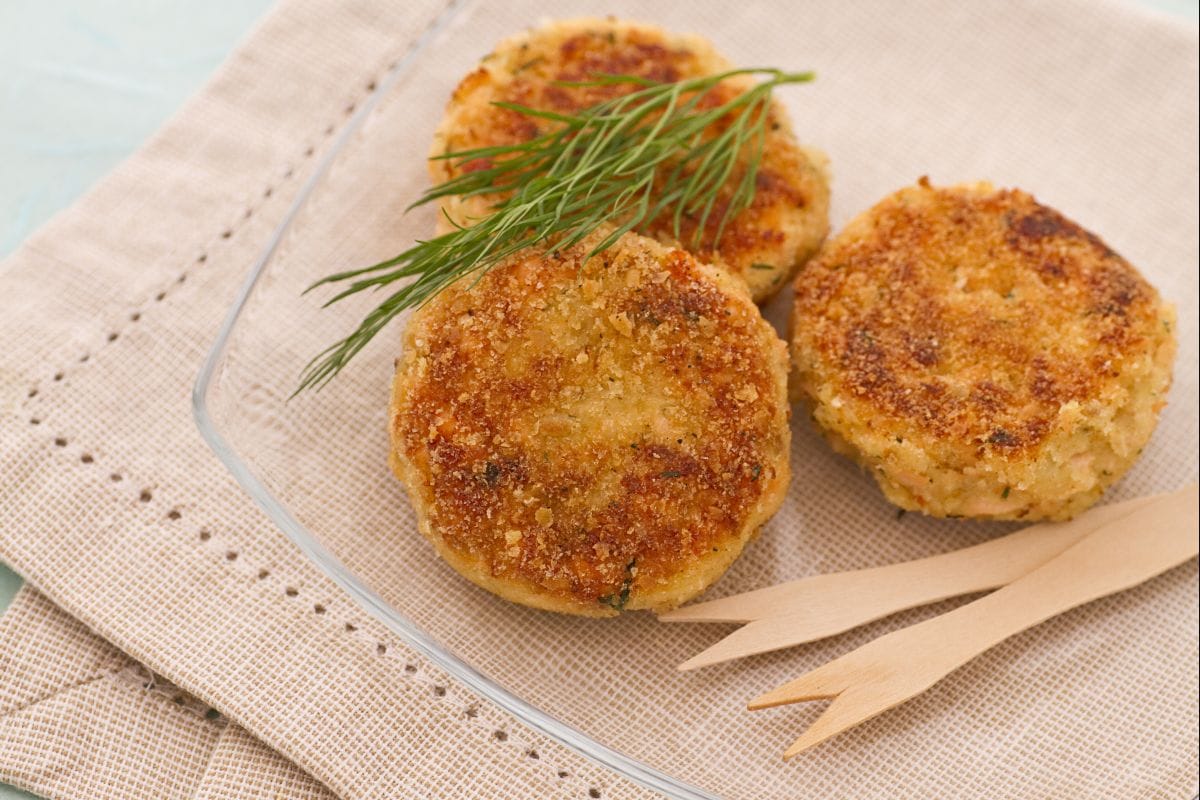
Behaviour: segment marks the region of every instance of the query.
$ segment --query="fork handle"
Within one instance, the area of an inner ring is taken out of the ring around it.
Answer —
[[[1133,516],[1106,524],[1044,565],[987,596],[949,612],[883,636],[751,701],[752,710],[823,697],[838,698],[789,753],[797,752],[914,696],[996,644],[1049,618],[1100,597],[1130,588],[1198,555],[1197,485],[1154,499]]]
[[[1142,497],[1127,501],[1094,508],[1068,522],[1036,524],[977,545],[921,559],[854,571],[818,575],[714,600],[697,603],[658,615],[662,622],[751,622],[761,620],[779,620],[790,615],[795,617],[786,627],[794,632],[780,647],[831,635],[905,609],[972,592],[989,590],[1008,584],[1056,556],[1099,527],[1132,514],[1155,497]],[[762,647],[741,653],[762,652]]]
[[[937,651],[945,674],[998,643],[1049,618],[1106,595],[1130,588],[1196,556],[1200,545],[1197,510],[1198,498],[1196,483],[1182,490],[1165,496],[1141,509],[1135,517],[1137,528],[1132,528],[1129,519],[1108,523],[1034,571],[983,598],[930,621],[930,632],[940,628]]]

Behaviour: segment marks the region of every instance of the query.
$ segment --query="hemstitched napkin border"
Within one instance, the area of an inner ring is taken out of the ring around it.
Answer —
[[[335,707],[320,736],[307,737],[277,717],[278,706],[258,707],[249,724],[259,731],[276,725],[283,735],[266,739],[342,796],[554,796],[583,798],[649,795],[519,724],[458,686],[361,613],[271,528],[198,441],[185,402],[170,411],[174,439],[194,449],[170,481],[155,455],[124,452],[114,429],[90,428],[56,413],[56,397],[69,395],[122,361],[161,359],[150,340],[175,338],[177,362],[153,364],[170,377],[129,395],[96,392],[101,412],[146,421],[162,417],[150,397],[185,398],[199,361],[244,274],[319,155],[399,56],[445,8],[445,3],[425,0],[419,13],[378,3],[292,0],[271,15],[207,89],[141,151],[73,208],[33,235],[0,274],[18,307],[0,325],[17,345],[11,353],[19,363],[0,363],[6,473],[14,469],[0,490],[0,507],[24,504],[30,491],[46,491],[52,503],[31,512],[51,517],[25,527],[17,521],[0,531],[1,556],[100,634],[159,671],[201,647],[209,662],[179,673],[179,683],[223,711],[256,701],[241,687],[234,703],[221,696],[222,663],[214,640],[179,641],[179,625],[160,619],[157,632],[130,626],[139,606],[161,609],[175,582],[214,590],[212,602],[192,596],[168,618],[210,613],[230,591],[240,595],[239,608],[226,607],[227,630],[237,634],[236,618],[264,617],[267,594],[288,605],[287,622],[269,633],[297,636],[313,653],[300,661],[331,667],[350,657],[344,675],[366,674],[368,684],[309,699],[309,712]],[[79,581],[80,555],[98,556],[97,542],[116,541],[129,526],[143,529],[124,543],[143,576],[134,600],[123,593],[133,574],[90,575]],[[175,235],[187,221],[225,217],[216,234],[191,246],[127,219],[112,226],[112,210],[160,211]],[[353,731],[366,747],[323,752],[359,711],[382,702],[390,709],[389,736],[377,729]],[[24,546],[19,529],[70,529],[78,524],[64,558]],[[297,153],[293,137],[312,115],[331,119]],[[56,473],[71,465],[71,482],[91,489],[86,499],[55,490]],[[224,524],[196,525],[202,509],[240,507]],[[121,496],[118,515],[100,513],[95,491]],[[82,583],[106,580],[108,589],[78,597]],[[382,65],[356,80],[346,77],[371,61]],[[248,544],[236,545],[234,531],[257,531]],[[156,528],[171,537],[169,547],[153,541]],[[344,83],[361,86],[356,95],[344,100]],[[162,568],[181,559],[189,562],[176,573]],[[279,150],[296,154],[274,169]],[[242,649],[243,666],[251,667],[253,652]],[[41,293],[33,276],[50,274]],[[263,82],[261,72],[291,79]],[[47,739],[46,746],[81,746]],[[415,721],[395,718],[410,710]],[[424,763],[424,775],[407,774]]]

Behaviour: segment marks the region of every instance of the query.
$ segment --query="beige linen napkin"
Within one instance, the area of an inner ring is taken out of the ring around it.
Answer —
[[[237,287],[314,164],[384,74],[443,8],[439,2],[287,0],[167,129],[82,201],[33,237],[0,271],[0,555],[43,593],[25,592],[5,623],[21,643],[0,651],[1,775],[54,796],[234,796],[253,793],[348,797],[637,797],[649,794],[523,726],[457,684],[366,617],[273,529],[201,443],[187,407],[191,382]],[[757,690],[930,611],[914,612],[832,641],[684,678],[670,668],[714,633],[645,619],[589,624],[510,609],[444,573],[439,637],[472,636],[496,646],[485,668],[574,722],[728,796],[1176,797],[1194,788],[1197,770],[1196,567],[1191,563],[1131,592],[1080,609],[1006,643],[915,701],[790,764],[777,754],[813,709],[752,717],[738,707]],[[735,59],[821,69],[806,109],[792,108],[806,140],[829,149],[835,169],[835,223],[925,171],[938,183],[987,177],[1022,185],[1100,232],[1179,304],[1181,355],[1163,428],[1114,498],[1175,486],[1197,475],[1197,62],[1195,33],[1107,3],[906,4],[882,13],[871,4],[745,2],[732,17],[723,3],[702,1],[684,7],[648,6],[638,15],[710,34]],[[996,529],[909,519],[887,540],[873,536],[893,515],[867,482],[796,421],[796,482],[786,508],[716,591],[911,557],[978,541]],[[394,501],[323,510],[321,495],[293,498],[384,596],[403,599],[396,575],[444,571],[415,534],[394,483],[366,451],[352,478],[365,495]],[[357,253],[377,234],[366,224],[339,226],[351,211],[380,215],[363,188],[338,183],[307,235]],[[438,56],[470,60],[520,21],[498,4],[481,6],[479,52]],[[759,52],[753,32],[784,17],[795,29],[795,50]],[[386,375],[367,360],[338,386],[385,398]],[[604,707],[586,707],[577,688],[585,679],[609,694]],[[277,287],[279,337],[288,340],[290,289]],[[443,97],[457,75],[424,74],[430,96]],[[909,73],[892,69],[893,55],[920,66]],[[283,450],[280,461],[300,461],[306,449]],[[982,26],[988,31],[983,51],[971,36]],[[575,646],[585,630],[595,649]],[[597,675],[604,658],[620,666]]]
[[[68,211],[34,234],[0,271],[0,414],[0,556],[65,611],[124,653],[215,706],[343,797],[536,797],[641,796],[589,761],[522,727],[421,660],[345,598],[274,529],[213,457],[196,433],[188,402],[192,381],[239,284],[313,167],[360,102],[443,9],[444,1],[289,0],[272,13],[197,97],[138,153]],[[156,694],[139,706],[111,697],[120,714],[109,728],[90,698],[70,709],[58,731],[34,721],[22,736],[0,738],[5,763],[19,765],[3,777],[57,797],[186,797],[193,791],[179,776],[139,775],[144,758],[162,748],[164,728],[180,743],[164,757],[167,763],[201,758],[205,734],[184,734],[164,715],[123,731],[122,724],[163,699]],[[39,679],[41,660],[0,663],[3,684]],[[142,782],[127,792],[111,781],[113,774]],[[55,776],[74,773],[71,792],[54,784]],[[127,738],[124,749],[102,752],[96,746]]]
[[[186,797],[195,800],[238,800],[249,797],[280,797],[298,800],[330,800],[334,796],[312,777],[201,702],[141,666],[56,607],[28,585],[21,590],[0,621],[0,776],[47,797]]]

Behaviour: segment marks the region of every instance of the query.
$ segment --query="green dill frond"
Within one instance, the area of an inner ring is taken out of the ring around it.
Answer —
[[[525,142],[450,152],[437,157],[462,163],[487,158],[488,168],[464,173],[428,189],[410,208],[451,196],[507,195],[476,223],[415,244],[403,253],[374,265],[328,276],[308,289],[335,284],[342,285],[326,306],[368,289],[392,291],[347,337],[316,356],[303,371],[297,392],[325,385],[389,322],[404,311],[419,307],[458,279],[485,270],[527,247],[549,242],[551,252],[574,246],[604,225],[616,221],[610,233],[591,249],[589,256],[608,248],[623,234],[667,215],[679,240],[684,217],[697,218],[696,241],[712,219],[718,242],[728,220],[752,204],[763,149],[772,90],[781,85],[811,81],[814,75],[770,69],[741,69],[666,84],[630,76],[608,75],[564,86],[631,85],[635,90],[575,113],[555,113],[503,102],[495,105],[556,124],[551,130]],[[705,96],[723,81],[749,74],[764,79],[720,105],[705,106]],[[727,204],[718,205],[721,192],[741,162],[744,166]]]

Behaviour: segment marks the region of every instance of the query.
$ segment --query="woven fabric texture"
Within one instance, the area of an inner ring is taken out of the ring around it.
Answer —
[[[16,611],[29,621],[59,615],[36,650],[0,663],[0,694],[13,735],[0,737],[0,775],[63,797],[162,797],[185,785],[198,797],[266,793],[347,797],[646,797],[650,794],[522,725],[452,680],[365,615],[276,531],[205,447],[190,416],[189,390],[206,351],[249,268],[311,172],[353,113],[442,11],[440,0],[285,0],[205,89],[146,147],[0,267],[0,556],[36,586]],[[238,437],[268,437],[257,466],[275,475],[281,497],[369,584],[444,642],[507,685],[602,741],[728,797],[1174,797],[1194,789],[1197,772],[1197,569],[1193,562],[1131,591],[1085,606],[1002,644],[920,697],[785,765],[777,755],[820,710],[810,706],[747,714],[745,699],[885,632],[953,606],[916,610],[805,648],[682,676],[673,667],[721,634],[715,628],[661,626],[648,617],[586,622],[513,608],[465,584],[432,556],[382,458],[390,342],[382,339],[320,399],[283,405],[294,368],[339,323],[327,315],[309,327],[295,285],[268,279],[252,302],[264,340],[244,342],[223,379],[241,390],[223,407]],[[786,96],[802,139],[829,151],[834,171],[834,225],[926,172],[937,184],[984,178],[1029,190],[1103,236],[1179,306],[1180,353],[1168,409],[1141,461],[1108,500],[1177,487],[1197,475],[1197,34],[1106,2],[970,4],[925,0],[886,16],[867,4],[745,2],[734,17],[718,2],[637,14],[708,35],[737,62],[818,68],[818,82]],[[530,2],[512,6],[478,4],[458,23],[480,33],[475,53],[437,47],[403,90],[413,103],[381,102],[284,249],[288,277],[326,267],[335,256],[353,264],[410,234],[384,224],[422,185],[420,160],[433,118],[461,71],[511,29],[561,11],[557,4]],[[804,575],[888,563],[973,544],[1008,528],[907,516],[899,522],[866,476],[829,452],[799,412],[794,423],[794,480],[788,502],[712,596]],[[794,21],[795,41],[754,37],[782,15]],[[95,766],[38,772],[38,753],[60,747],[59,763]],[[766,309],[779,321],[787,298]],[[220,720],[188,711],[219,708]],[[90,724],[96,740],[72,735]]]
[[[328,800],[334,796],[314,779],[211,708],[136,663],[26,585],[0,620],[0,773],[44,797],[143,797],[233,800],[249,797],[284,797],[299,800]]]

